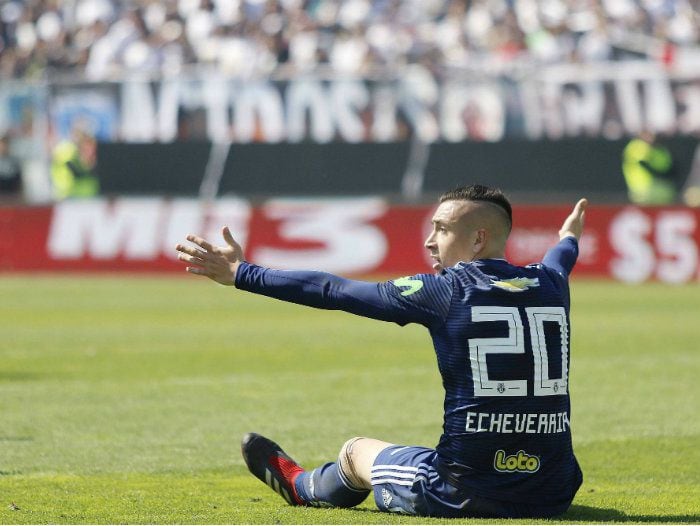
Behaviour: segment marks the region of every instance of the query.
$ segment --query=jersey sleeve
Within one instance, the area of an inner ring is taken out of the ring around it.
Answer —
[[[429,327],[441,324],[447,319],[454,288],[452,283],[453,277],[446,272],[438,275],[430,274],[421,274],[413,276],[408,276],[399,278],[379,284],[379,289],[387,304],[391,305],[395,311],[401,312],[405,320],[402,324],[413,322],[422,324]]]
[[[567,278],[573,269],[578,256],[578,242],[576,237],[568,236],[560,240],[558,244],[548,250],[542,261],[543,266],[547,267],[555,271],[563,277]]]
[[[239,289],[294,303],[327,310],[341,310],[357,315],[404,325],[408,323],[418,323],[429,326],[442,322],[447,315],[452,289],[450,278],[426,275],[421,275],[380,283],[351,280],[327,273],[314,271],[276,270],[241,262],[236,275],[235,286]]]

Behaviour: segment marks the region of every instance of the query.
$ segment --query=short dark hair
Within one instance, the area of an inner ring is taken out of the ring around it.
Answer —
[[[508,229],[512,228],[512,208],[510,203],[503,192],[498,188],[494,188],[478,184],[461,186],[442,194],[439,199],[440,204],[446,201],[456,200],[479,201],[488,202],[498,206],[506,213],[508,220]]]

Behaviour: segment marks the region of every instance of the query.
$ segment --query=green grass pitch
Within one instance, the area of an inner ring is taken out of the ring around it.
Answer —
[[[239,441],[244,432],[255,430],[278,440],[288,452],[308,468],[334,458],[343,441],[359,434],[407,444],[434,445],[441,429],[441,388],[427,331],[419,327],[401,327],[334,312],[317,311],[246,294],[193,277],[4,276],[0,282],[0,523],[269,523],[470,523],[404,517],[378,513],[371,499],[355,510],[293,509],[248,473],[240,456]],[[700,522],[700,286],[625,285],[582,280],[572,283],[572,350],[571,383],[573,442],[586,479],[569,513],[551,523],[614,523]]]

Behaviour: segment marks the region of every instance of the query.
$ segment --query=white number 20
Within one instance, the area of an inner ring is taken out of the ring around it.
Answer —
[[[564,307],[529,307],[525,309],[530,330],[530,338],[534,361],[534,396],[562,395],[567,393],[568,383],[568,329]],[[506,337],[492,338],[474,338],[469,340],[469,349],[475,396],[527,396],[527,380],[493,380],[489,378],[487,367],[487,354],[525,354],[524,327],[518,307],[473,306],[472,311],[472,322],[504,321],[508,323],[508,333]],[[561,353],[561,378],[549,378],[549,363],[544,328],[544,322],[556,322],[560,329]]]

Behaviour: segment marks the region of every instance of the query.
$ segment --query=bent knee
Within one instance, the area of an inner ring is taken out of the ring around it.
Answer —
[[[339,454],[339,463],[342,471],[350,484],[357,489],[371,489],[371,469],[378,454],[384,449],[392,444],[374,439],[363,437],[354,437],[347,441],[343,445]]]
[[[357,453],[362,451],[362,442],[368,439],[361,437],[355,437],[346,441],[343,445],[340,450],[338,459],[340,468],[348,483],[353,487],[357,489],[370,489],[371,485],[368,478],[364,476],[367,471],[363,465],[363,456]],[[370,464],[369,469],[372,469]]]
[[[343,445],[340,450],[339,456],[342,458],[344,457],[351,456],[356,448],[355,447],[356,443],[360,441],[367,440],[365,437],[355,437],[346,441]]]

